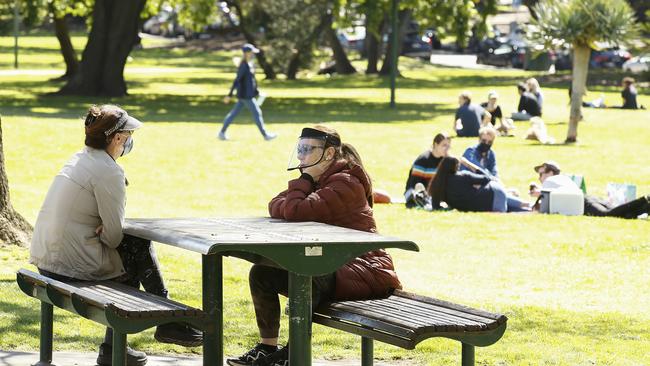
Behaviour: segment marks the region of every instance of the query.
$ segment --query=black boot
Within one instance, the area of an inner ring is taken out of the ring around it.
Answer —
[[[203,337],[203,332],[185,323],[169,323],[158,326],[154,335],[154,338],[158,341],[164,343],[170,343],[188,347],[193,347],[202,345]]]
[[[131,348],[127,345],[126,356],[127,360],[126,365],[129,366],[144,366],[147,362],[147,357],[144,352],[136,351]],[[97,364],[100,366],[112,366],[112,345],[107,343],[101,343],[99,350],[99,354],[97,360]]]

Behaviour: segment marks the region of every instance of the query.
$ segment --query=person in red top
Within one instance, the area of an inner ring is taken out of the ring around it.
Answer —
[[[269,210],[271,217],[293,221],[314,221],[369,232],[377,232],[372,209],[372,187],[370,179],[355,148],[349,144],[341,142],[340,135],[333,129],[321,125],[303,129],[294,153],[296,163],[287,170],[300,169],[301,176],[288,182],[288,188],[270,201]],[[390,255],[385,250],[376,250],[361,255],[331,274],[314,277],[312,283],[312,307],[316,308],[322,303],[335,300],[352,300],[387,297],[396,289],[401,289]],[[286,295],[288,291],[288,275],[286,270],[255,263],[249,274],[249,283],[261,339],[257,345],[239,358],[226,360],[229,365],[288,365],[288,347],[277,348],[280,324],[280,306],[278,294]]]

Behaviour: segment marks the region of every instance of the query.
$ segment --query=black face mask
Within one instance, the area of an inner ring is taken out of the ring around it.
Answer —
[[[480,142],[478,146],[478,150],[482,153],[484,153],[488,152],[491,148],[492,144],[491,143],[489,144],[484,142]]]

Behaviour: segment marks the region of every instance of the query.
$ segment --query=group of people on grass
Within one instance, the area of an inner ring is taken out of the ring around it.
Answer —
[[[406,208],[420,207],[428,210],[445,209],[456,209],[460,211],[517,212],[532,212],[536,210],[536,205],[518,196],[515,190],[507,189],[500,180],[497,168],[497,160],[493,145],[497,137],[497,131],[492,126],[484,126],[479,131],[478,143],[466,149],[461,158],[450,156],[451,137],[443,133],[439,133],[434,137],[432,146],[416,158],[409,171],[404,194]],[[650,211],[650,194],[618,206],[614,206],[605,200],[592,196],[584,195],[584,214],[594,216],[609,216],[633,219]],[[537,200],[542,190],[550,191],[559,189],[580,191],[580,187],[569,177],[562,174],[558,162],[548,161],[533,168],[542,186],[533,183],[529,188],[531,199]]]

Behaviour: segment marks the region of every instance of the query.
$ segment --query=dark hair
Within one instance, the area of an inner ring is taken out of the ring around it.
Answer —
[[[527,85],[523,82],[519,82],[517,85],[518,90],[525,92],[528,91]]]
[[[442,202],[446,200],[446,188],[448,177],[455,174],[458,170],[459,160],[454,157],[445,157],[439,163],[434,177],[429,184],[427,190],[432,199],[434,206],[438,206]]]
[[[433,140],[433,144],[437,145],[441,143],[442,141],[451,139],[449,138],[451,137],[447,134],[443,132],[444,133],[440,133],[436,134]]]
[[[373,207],[372,186],[372,182],[367,172],[364,167],[360,156],[356,149],[351,144],[345,143],[341,143],[340,146],[335,146],[330,143],[330,139],[326,140],[325,149],[332,146],[335,150],[334,160],[342,160],[348,163],[348,165],[351,169],[355,165],[359,166],[367,177],[370,185],[369,195],[366,197],[370,206]],[[321,125],[317,125],[313,127],[315,129],[337,137],[341,142],[341,138],[337,131],[327,126]]]
[[[560,170],[555,167],[552,166],[547,164],[543,164],[544,173],[553,173],[554,175],[558,175],[560,174]]]
[[[97,149],[106,149],[106,148],[113,137],[119,131],[115,131],[106,136],[105,132],[115,127],[116,124],[123,113],[125,113],[123,109],[115,105],[106,104],[101,106],[93,105],[90,107],[85,117],[84,123],[85,127],[85,145]]]

